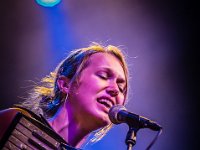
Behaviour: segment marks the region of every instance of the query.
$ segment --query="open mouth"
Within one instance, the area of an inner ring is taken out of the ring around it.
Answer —
[[[110,109],[113,105],[113,103],[110,99],[106,98],[105,98],[101,97],[103,98],[98,98],[97,101],[105,106]]]

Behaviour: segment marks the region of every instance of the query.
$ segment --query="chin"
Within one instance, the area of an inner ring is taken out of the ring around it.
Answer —
[[[107,125],[111,124],[111,122],[108,116],[107,115],[105,116],[104,114],[103,118],[101,115],[101,118],[100,118],[102,126],[101,127],[107,126]]]
[[[103,111],[100,110],[100,111],[97,109],[98,110],[92,113],[93,115],[93,120],[92,118],[93,122],[95,121],[98,127],[101,128],[106,126],[110,124],[111,124],[111,122],[107,113]]]

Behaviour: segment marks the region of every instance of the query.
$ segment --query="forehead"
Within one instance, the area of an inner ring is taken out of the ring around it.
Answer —
[[[94,70],[97,69],[102,69],[100,68],[108,69],[110,70],[121,78],[125,79],[125,76],[124,71],[122,67],[121,63],[114,55],[107,53],[96,53],[92,55],[91,55],[88,61],[89,61],[88,69],[89,68]]]

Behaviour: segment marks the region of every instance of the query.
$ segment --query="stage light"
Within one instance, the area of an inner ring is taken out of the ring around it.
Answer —
[[[58,4],[58,2],[59,4],[61,0],[36,0],[37,3],[42,6],[47,7],[52,7]]]

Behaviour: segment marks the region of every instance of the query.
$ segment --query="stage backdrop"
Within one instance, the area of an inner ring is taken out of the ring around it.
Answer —
[[[1,2],[0,7],[0,65],[1,69],[0,78],[0,108],[5,109],[23,100],[27,95],[27,91],[31,89],[32,85],[43,77],[49,74],[62,59],[73,49],[84,47],[88,46],[91,42],[99,42],[106,45],[111,44],[121,47],[126,54],[130,70],[130,86],[128,102],[126,106],[128,110],[154,120],[163,126],[163,133],[158,139],[152,149],[159,150],[183,150],[194,149],[195,145],[199,137],[199,131],[196,123],[197,103],[196,68],[197,57],[195,51],[193,32],[195,29],[195,10],[191,1],[176,1],[171,2],[167,1],[105,0],[93,1],[95,0],[83,0],[79,1],[69,0],[63,0],[55,7],[47,8],[40,6],[33,0],[7,0]],[[100,150],[107,149],[122,150],[127,148],[124,142],[128,127],[124,124],[114,126],[114,127],[99,143],[86,145],[85,149],[92,150],[90,149]],[[145,149],[157,133],[147,129],[143,129],[138,132],[137,139],[136,150],[141,150]]]

